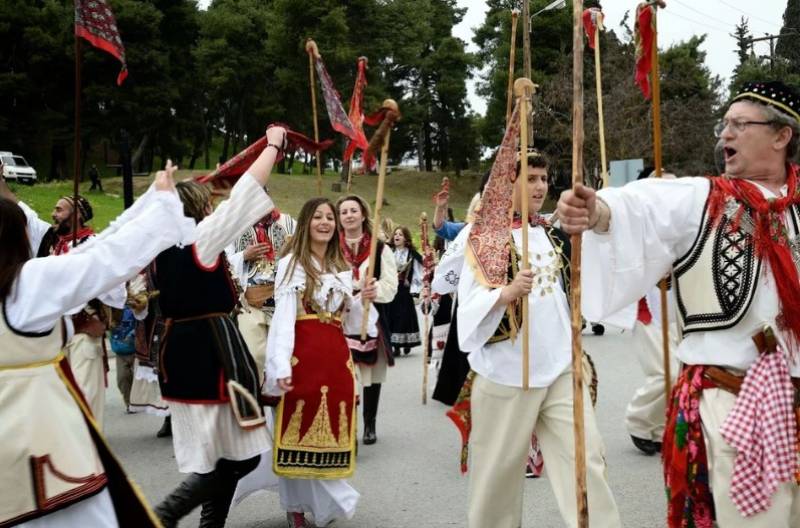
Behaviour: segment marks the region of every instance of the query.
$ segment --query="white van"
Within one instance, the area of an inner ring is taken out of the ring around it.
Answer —
[[[5,179],[9,181],[17,181],[20,183],[32,185],[37,181],[37,174],[34,168],[29,165],[23,157],[7,151],[0,151],[0,163],[2,163],[2,174]]]

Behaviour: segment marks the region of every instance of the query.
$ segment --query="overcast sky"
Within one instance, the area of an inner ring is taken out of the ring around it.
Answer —
[[[708,34],[703,48],[707,53],[707,64],[713,73],[721,76],[727,81],[737,62],[735,39],[730,36],[742,16],[748,18],[751,31],[755,37],[779,33],[782,23],[782,16],[787,4],[787,0],[666,0],[667,8],[659,12],[659,45],[663,47],[675,42],[686,40],[696,34]],[[468,8],[465,18],[454,30],[454,34],[467,42],[470,50],[477,49],[472,42],[473,29],[481,25],[485,17],[486,2],[482,0],[458,0],[459,6]],[[639,0],[601,0],[606,18],[606,27],[614,30],[620,35],[619,26],[627,9],[633,13]],[[473,109],[482,115],[485,111],[485,102],[474,94],[474,79],[470,86],[469,100]],[[769,43],[765,41],[756,44],[756,52],[760,55],[769,55]],[[533,18],[533,29],[535,33],[537,19]],[[544,1],[535,1],[535,5],[543,5]]]

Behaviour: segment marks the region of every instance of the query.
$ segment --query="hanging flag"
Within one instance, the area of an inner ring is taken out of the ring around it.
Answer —
[[[199,183],[210,183],[216,188],[229,189],[255,160],[268,145],[267,137],[263,136],[220,166],[210,174],[199,176],[194,179]],[[328,150],[334,143],[332,139],[327,140],[316,143],[311,139],[283,125],[275,124],[285,128],[287,132],[286,136],[287,144],[285,149],[288,153],[299,149],[309,153]],[[276,162],[282,158],[282,154],[278,155]]]
[[[635,26],[635,56],[636,60],[635,73],[635,82],[640,88],[645,98],[649,100],[651,96],[651,83],[650,79],[653,63],[653,46],[655,35],[655,17],[654,13],[655,7],[647,3],[641,3],[637,8]]]
[[[314,56],[314,64],[320,83],[328,115],[333,129],[344,135],[354,141],[359,149],[366,149],[368,144],[365,136],[363,130],[357,130],[350,121],[342,106],[339,94],[335,88],[332,80],[326,69],[320,56]]]
[[[123,64],[117,78],[117,84],[121,85],[127,76],[128,72],[126,63],[124,46],[121,40],[115,18],[107,0],[75,0],[75,35],[85,39],[92,45],[109,53]]]
[[[366,75],[367,63],[367,57],[359,57],[357,66],[358,70],[353,92],[350,103],[349,112],[349,119],[355,130],[366,138],[363,129],[364,119],[363,106],[363,98],[364,90],[367,85]],[[364,148],[361,148],[357,141],[351,139],[348,143],[342,159],[346,162],[350,160],[355,152],[360,148],[363,151],[362,158],[364,168],[368,170],[372,169],[376,161],[375,157]]]
[[[604,16],[602,12],[599,8],[589,8],[584,10],[583,15],[583,21],[584,29],[588,39],[588,44],[591,49],[595,49],[595,42],[596,34],[599,25],[601,27],[604,20]]]

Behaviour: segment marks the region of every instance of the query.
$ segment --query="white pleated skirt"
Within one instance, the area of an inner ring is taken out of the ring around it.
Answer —
[[[21,528],[87,528],[91,527],[118,528],[118,523],[109,491],[105,488],[102,492],[74,504],[66,508],[17,526]]]
[[[172,420],[173,444],[179,471],[183,473],[208,473],[214,470],[217,462],[222,458],[239,461],[254,457],[270,449],[270,444],[267,428],[263,425],[253,429],[244,429],[240,427],[228,403],[210,404],[191,404],[169,401]]]

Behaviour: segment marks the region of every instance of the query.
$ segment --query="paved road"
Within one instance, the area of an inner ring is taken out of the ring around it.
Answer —
[[[446,407],[432,400],[425,407],[421,403],[421,355],[416,349],[410,356],[400,358],[384,386],[378,420],[378,443],[373,446],[361,446],[353,485],[362,495],[355,518],[335,523],[339,528],[401,528],[466,526],[467,479],[459,473],[459,433],[444,414]],[[659,458],[643,456],[631,444],[623,423],[625,406],[643,377],[630,349],[632,345],[629,333],[614,332],[602,337],[585,336],[585,347],[593,357],[599,372],[598,422],[606,444],[610,481],[626,528],[652,528],[664,526],[665,504]],[[154,504],[164,497],[181,479],[176,467],[170,439],[155,439],[161,419],[146,415],[125,415],[119,392],[112,386],[108,392],[106,433],[114,449],[133,478]],[[276,494],[264,493],[250,497],[231,512],[228,523],[230,528],[282,528],[286,524]],[[523,527],[553,528],[564,527],[546,477],[540,480],[526,480]],[[181,525],[196,527],[198,516],[196,512]]]

